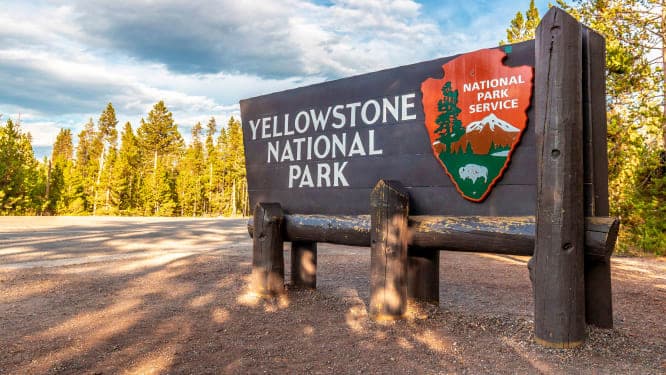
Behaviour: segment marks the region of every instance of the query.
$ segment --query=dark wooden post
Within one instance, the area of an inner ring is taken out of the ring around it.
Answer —
[[[310,241],[292,241],[291,246],[291,272],[292,284],[296,287],[300,287],[314,289],[316,288],[317,247],[317,243]]]
[[[607,138],[605,83],[605,41],[603,37],[589,28],[583,28],[583,104],[585,143],[584,171],[585,199],[585,215],[603,217],[609,216]],[[613,328],[610,258],[610,253],[607,258],[585,256],[585,299],[586,323],[603,328]]]
[[[371,280],[370,315],[375,319],[394,319],[402,317],[406,313],[407,299],[407,255],[409,196],[399,182],[380,180],[372,191],[370,199],[371,207]]]
[[[440,254],[440,250],[426,249],[410,246],[408,247],[408,279],[407,283],[408,297],[415,300],[436,304],[439,304],[439,276]]]
[[[284,217],[281,207],[278,203],[258,203],[255,208],[254,215],[253,258],[252,283],[252,290],[260,294],[267,294],[272,295],[284,292],[284,269],[283,246],[283,236],[282,229]]]
[[[542,20],[536,32],[535,71],[535,127],[537,138],[537,202],[534,274],[535,314],[535,340],[544,346],[562,348],[573,348],[583,343],[585,334],[584,255],[583,170],[583,130],[582,107],[582,36],[581,25],[572,17],[560,9],[552,7]]]

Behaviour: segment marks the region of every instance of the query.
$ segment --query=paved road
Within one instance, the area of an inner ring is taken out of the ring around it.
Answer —
[[[168,261],[199,253],[243,253],[251,257],[251,240],[247,234],[246,227],[247,219],[217,218],[213,219],[150,218],[95,217],[0,217],[0,269],[12,269],[36,267],[46,267],[125,259],[156,258]]]

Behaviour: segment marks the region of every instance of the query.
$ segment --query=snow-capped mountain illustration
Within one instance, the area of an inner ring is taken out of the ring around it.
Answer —
[[[500,119],[493,113],[491,113],[481,120],[472,122],[466,126],[466,133],[470,133],[476,131],[483,131],[484,128],[489,127],[491,131],[495,131],[495,128],[498,127],[502,130],[506,132],[520,132],[520,130],[509,123],[505,121]]]
[[[490,154],[492,148],[510,147],[520,134],[520,130],[509,123],[499,118],[492,113],[481,120],[472,122],[466,126],[465,133],[459,140],[451,145],[453,152],[466,151],[469,146],[474,154]]]

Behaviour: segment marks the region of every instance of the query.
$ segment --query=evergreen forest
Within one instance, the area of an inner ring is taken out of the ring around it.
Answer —
[[[75,141],[71,129],[61,129],[54,142],[51,157],[40,161],[34,158],[30,135],[22,130],[19,123],[7,118],[0,128],[0,215],[128,215],[151,216],[196,216],[247,215],[249,211],[241,126],[240,121],[232,117],[225,126],[219,126],[213,116],[205,126],[198,122],[192,127],[191,142],[187,146],[165,102],[159,101],[135,129],[128,121],[119,129],[113,104],[109,103],[96,121],[89,119]]]

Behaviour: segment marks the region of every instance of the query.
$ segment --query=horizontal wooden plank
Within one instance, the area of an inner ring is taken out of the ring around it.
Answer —
[[[410,239],[408,244],[419,248],[455,251],[482,252],[519,255],[532,255],[534,250],[535,226],[535,216],[511,217],[487,217],[477,216],[455,217],[416,215],[409,217]],[[348,215],[344,216],[322,215],[285,215],[285,239],[291,241],[308,241],[332,243],[354,246],[370,246],[370,215]],[[618,218],[600,217],[587,217],[585,221],[585,256],[594,259],[606,259],[612,254],[618,234],[619,222]],[[252,219],[248,223],[248,233],[253,234]]]

